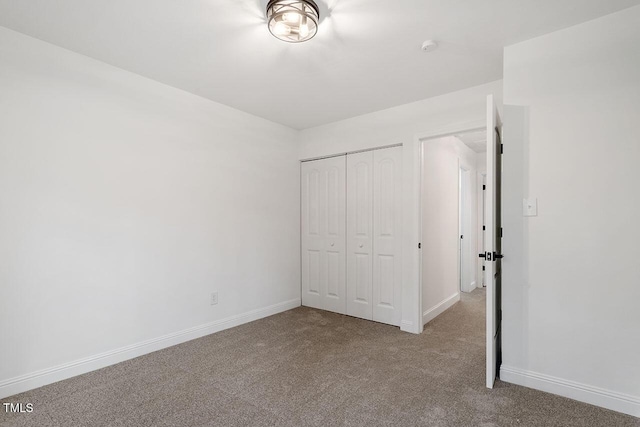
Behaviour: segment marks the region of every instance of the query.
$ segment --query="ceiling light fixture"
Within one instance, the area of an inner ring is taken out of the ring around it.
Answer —
[[[266,11],[267,15],[269,30],[276,38],[288,42],[296,43],[306,41],[314,37],[317,32],[319,17],[319,9],[315,2],[311,0],[269,0]]]

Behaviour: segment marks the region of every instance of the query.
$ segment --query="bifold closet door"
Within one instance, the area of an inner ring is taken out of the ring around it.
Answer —
[[[402,238],[401,228],[402,222],[402,147],[394,147],[385,149],[375,150],[373,154],[373,286],[373,320],[380,322],[399,326],[401,319],[401,294],[402,274],[401,270]]]
[[[347,155],[347,285],[347,314],[353,316],[399,326],[401,317],[401,205],[402,201],[401,184],[401,146]]]
[[[347,155],[347,314],[353,316],[370,320],[373,320],[373,303],[372,299],[373,291],[373,159],[373,151],[352,154]]]
[[[344,155],[332,158],[303,162],[301,166],[302,234],[302,305],[344,314],[346,310],[345,228],[346,220],[345,195],[346,180],[345,175],[346,159]]]

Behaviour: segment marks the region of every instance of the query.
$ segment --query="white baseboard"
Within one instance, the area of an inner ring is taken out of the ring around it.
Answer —
[[[477,288],[476,281],[474,281],[470,283],[467,291],[465,291],[469,293],[472,292]]]
[[[92,356],[57,366],[1,381],[0,382],[0,399],[95,370],[156,351],[256,320],[295,308],[301,305],[300,299],[294,299],[229,317],[131,345]]]
[[[540,390],[612,410],[637,417],[640,417],[640,397],[628,395],[564,379],[507,366],[502,365],[500,369],[500,379],[506,382]]]
[[[460,300],[460,293],[456,291],[456,293],[447,298],[434,306],[423,313],[423,324],[426,324],[441,314],[453,305]]]

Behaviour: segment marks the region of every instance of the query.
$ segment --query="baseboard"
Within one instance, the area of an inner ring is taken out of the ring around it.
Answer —
[[[426,324],[441,314],[453,305],[460,300],[460,293],[456,291],[456,293],[447,298],[434,306],[423,313],[423,324]]]
[[[5,380],[0,382],[0,399],[10,396],[102,368],[156,351],[256,320],[295,308],[301,305],[300,299],[294,299],[229,317],[131,345],[78,360],[68,363]]]
[[[500,379],[506,382],[544,391],[590,404],[637,417],[640,417],[640,397],[628,395],[564,379],[507,366],[502,365],[500,369]]]

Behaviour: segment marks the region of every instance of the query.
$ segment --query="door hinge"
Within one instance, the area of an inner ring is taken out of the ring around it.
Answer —
[[[483,183],[482,190],[486,190],[486,185],[484,184]]]
[[[482,271],[485,271],[485,267],[484,264],[482,267]]]
[[[460,239],[463,239],[464,236],[462,235],[461,234]]]
[[[500,146],[500,154],[503,154],[504,150],[504,144],[501,143]]]
[[[486,230],[486,226],[483,225],[482,228],[483,232],[484,231]]]
[[[421,249],[421,243],[418,243],[418,249]]]
[[[503,235],[503,229],[501,226],[500,231],[500,236],[502,239]]]

